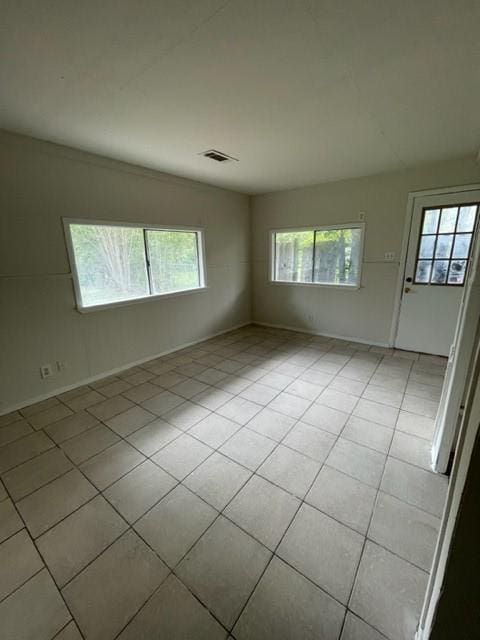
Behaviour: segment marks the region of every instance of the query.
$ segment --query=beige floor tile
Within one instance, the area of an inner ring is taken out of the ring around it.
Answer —
[[[102,496],[97,496],[37,539],[36,543],[57,584],[61,587],[69,581],[125,531],[128,525],[114,510]]]
[[[103,401],[105,396],[93,389],[89,389],[84,393],[71,399],[63,401],[74,411],[78,411],[86,409]]]
[[[28,418],[29,423],[36,429],[40,429],[65,417],[74,413],[68,407],[63,404],[56,404],[50,408],[30,416]]]
[[[177,575],[197,596],[204,605],[228,628],[232,626],[258,581],[271,556],[267,549],[226,519],[220,516],[190,551],[177,568]]]
[[[24,527],[23,523],[14,505],[10,499],[6,498],[0,502],[0,543],[2,542]]]
[[[88,411],[97,418],[102,421],[108,420],[116,415],[125,411],[133,406],[133,402],[122,396],[115,396],[97,403],[88,407]]]
[[[217,511],[180,484],[166,496],[135,524],[135,529],[140,535],[159,555],[170,568],[174,568],[215,519],[218,515]]]
[[[397,430],[431,441],[433,437],[435,429],[435,421],[431,418],[424,416],[401,410],[398,419],[396,426]]]
[[[131,386],[129,383],[124,380],[119,380],[110,383],[110,384],[101,387],[100,393],[104,396],[110,398],[116,396],[129,390]]]
[[[437,541],[440,523],[440,519],[436,517],[383,492],[379,492],[374,514],[368,532],[368,537],[375,542],[426,571],[430,571],[435,547]]]
[[[0,619],[2,623],[2,640],[51,640],[67,623],[71,617],[68,610],[47,570],[45,569],[34,576],[20,588],[0,603]]]
[[[4,445],[14,441],[28,434],[33,433],[33,429],[29,424],[26,419],[21,419],[0,428],[0,447]]]
[[[239,395],[217,409],[217,413],[234,421],[241,425],[245,425],[247,423],[262,410],[262,406],[252,401],[240,396]]]
[[[212,449],[198,440],[186,434],[182,435],[158,451],[152,458],[153,461],[169,473],[179,480],[182,480],[212,453]]]
[[[401,407],[403,396],[403,391],[398,391],[389,389],[372,384],[368,384],[363,394],[363,398],[382,404],[388,405],[397,408]]]
[[[106,421],[106,424],[115,432],[120,436],[125,438],[132,433],[137,430],[156,419],[156,416],[148,411],[139,406],[135,406],[121,413]]]
[[[129,389],[123,395],[130,400],[136,403],[140,403],[158,394],[159,390],[158,387],[150,382],[145,382],[142,384],[140,384]]]
[[[364,538],[356,532],[310,506],[303,504],[289,528],[279,547],[277,552],[279,556],[339,601],[346,604],[348,600],[362,551]]]
[[[44,565],[26,529],[23,529],[0,544],[0,601],[6,597],[13,591],[19,587],[29,579],[36,573],[42,569]]]
[[[212,411],[216,410],[234,397],[232,394],[215,387],[210,387],[193,397],[194,402]]]
[[[279,543],[300,505],[300,501],[295,497],[258,476],[254,475],[250,479],[225,509],[224,515],[234,522],[244,530],[273,551]]]
[[[204,500],[220,511],[223,509],[250,477],[251,473],[230,459],[216,452],[215,452],[190,474],[182,483],[188,487]]]
[[[213,448],[217,448],[230,438],[235,433],[241,428],[238,423],[216,413],[212,413],[198,423],[189,430],[189,434],[193,436]]]
[[[1,474],[53,447],[54,443],[46,434],[41,431],[39,432],[30,434],[23,437],[0,448],[0,472]]]
[[[50,425],[45,428],[46,433],[58,444],[70,438],[74,437],[99,424],[97,419],[86,411],[82,410],[77,413],[66,417]]]
[[[205,418],[210,414],[209,410],[192,402],[187,401],[179,405],[172,410],[163,415],[163,419],[181,430],[186,431]]]
[[[269,407],[264,408],[251,419],[247,424],[248,428],[258,433],[274,440],[280,442],[291,429],[296,421],[295,419],[270,409]]]
[[[356,416],[350,416],[341,434],[343,438],[376,450],[381,453],[387,453],[394,433],[393,429],[375,423]]]
[[[146,458],[131,445],[124,441],[120,441],[98,454],[81,465],[81,470],[99,490],[103,490],[124,475],[143,461]]]
[[[27,418],[35,414],[46,410],[60,404],[59,400],[55,396],[47,399],[30,405],[21,409],[20,413]]]
[[[285,446],[279,445],[258,469],[256,473],[294,495],[303,499],[319,471],[321,464],[306,456]]]
[[[335,444],[326,460],[326,464],[334,468],[375,488],[379,486],[385,464],[386,456],[372,449],[357,444],[341,437],[340,437]]]
[[[325,461],[336,440],[335,436],[311,425],[304,423],[298,422],[283,440],[283,444],[321,463]]]
[[[77,626],[73,620],[64,627],[60,633],[55,636],[54,640],[83,640]]]
[[[78,465],[114,444],[120,440],[119,436],[103,424],[99,424],[98,426],[94,427],[83,433],[60,444],[60,446],[71,460]]]
[[[207,384],[191,378],[187,378],[186,380],[179,382],[176,386],[171,387],[170,391],[180,396],[185,399],[191,399],[192,397],[208,388]]]
[[[244,427],[236,433],[221,447],[219,451],[245,467],[253,471],[264,461],[276,446],[276,442]]]
[[[104,491],[104,495],[115,508],[129,523],[133,523],[155,504],[176,485],[177,481],[149,460],[146,460]]]
[[[305,413],[302,418],[302,422],[306,423],[335,435],[339,435],[347,421],[349,416],[349,414],[339,410],[316,403],[314,403]]]
[[[405,394],[402,404],[402,410],[408,411],[419,415],[435,419],[437,414],[439,404],[438,400],[432,400],[412,395]]]
[[[0,416],[0,428],[22,419],[22,414],[18,411],[14,411],[7,414]]]
[[[275,556],[260,581],[234,629],[235,638],[239,640],[289,640],[300,637],[304,640],[318,640],[322,638],[330,640],[338,640],[345,610],[340,604],[292,568]]]
[[[175,576],[170,575],[120,635],[117,640],[137,640],[141,638],[163,638],[171,640],[177,639],[214,640],[226,639],[227,633],[212,616],[185,587]]]
[[[244,398],[256,404],[265,406],[279,394],[279,390],[260,382],[255,382],[240,393],[240,397]]]
[[[399,413],[399,410],[395,407],[362,398],[359,401],[353,412],[353,415],[389,427],[394,427]]]
[[[127,437],[127,441],[142,453],[147,456],[151,456],[163,447],[181,435],[182,431],[174,427],[163,420],[159,418]]]
[[[269,408],[289,416],[296,419],[300,419],[312,402],[307,399],[285,392],[280,392],[269,404]]]
[[[304,500],[308,503],[344,524],[365,535],[368,527],[375,503],[376,489],[365,484],[332,468],[325,465],[321,470],[312,487]]]
[[[389,454],[391,456],[414,465],[421,467],[427,470],[431,470],[431,445],[429,441],[397,430],[394,434]]]
[[[96,490],[78,470],[74,469],[19,501],[17,506],[32,536],[36,538],[51,527],[88,501],[96,494]]]
[[[358,397],[338,390],[336,390],[329,387],[323,391],[317,399],[316,403],[335,409],[342,411],[345,413],[351,413],[358,401]]]
[[[154,553],[133,531],[129,530],[123,535],[63,589],[62,592],[86,640],[110,640],[114,638],[168,575],[168,569]]]
[[[350,601],[350,607],[352,611],[392,640],[410,640],[414,637],[421,610],[427,584],[428,574],[372,542],[367,541]]]
[[[445,502],[448,480],[445,476],[428,471],[393,458],[388,458],[383,479],[381,485],[383,491],[438,517],[441,517]]]
[[[16,501],[31,493],[46,484],[70,470],[74,466],[61,450],[57,448],[53,448],[26,462],[5,473],[2,477],[5,484],[12,498]]]
[[[387,638],[362,620],[349,611],[347,611],[345,622],[340,640],[387,640]]]

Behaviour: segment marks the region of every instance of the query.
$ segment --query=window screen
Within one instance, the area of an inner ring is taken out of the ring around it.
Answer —
[[[274,281],[335,285],[358,286],[360,281],[361,254],[363,227],[337,228],[333,227],[308,230],[279,231],[273,233],[274,260],[273,270],[273,277]]]
[[[424,209],[417,256],[414,280],[415,284],[450,285],[464,285],[466,272],[477,214],[478,204],[471,205]]]
[[[93,224],[81,222],[66,222],[66,231],[69,236],[72,265],[75,274],[78,305],[83,308],[101,306],[175,292],[202,288],[204,284],[203,270],[200,250],[201,232],[196,230],[161,229],[115,224]]]

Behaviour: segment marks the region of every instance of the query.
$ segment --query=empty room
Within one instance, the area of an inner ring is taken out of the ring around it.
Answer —
[[[473,640],[480,637],[480,381],[480,64],[480,4],[471,0],[343,0],[9,1],[2,3],[0,60],[0,640]]]

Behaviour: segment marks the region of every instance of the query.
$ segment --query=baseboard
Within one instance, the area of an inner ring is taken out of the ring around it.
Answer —
[[[87,385],[101,379],[121,372],[162,356],[181,350],[210,339],[252,324],[251,321],[238,324],[216,333],[210,334],[196,340],[178,345],[173,348],[149,356],[109,370],[93,376],[83,378],[76,382],[65,386],[59,387],[44,394],[28,398],[20,402],[10,406],[3,410],[0,415],[4,415],[25,407],[61,394],[80,386]]]
[[[307,334],[309,335],[322,336],[330,338],[340,339],[346,341],[381,347],[390,348],[392,347],[387,343],[378,342],[347,336],[322,332],[318,332],[299,327],[263,322],[255,320],[252,320],[251,324],[256,325],[274,328],[289,330]]]

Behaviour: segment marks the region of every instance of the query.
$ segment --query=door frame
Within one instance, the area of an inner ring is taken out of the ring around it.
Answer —
[[[480,183],[474,183],[476,184],[462,185],[409,192],[408,195],[404,227],[395,295],[391,326],[389,340],[389,346],[395,349],[395,344],[399,325],[402,295],[404,284],[407,256],[410,235],[416,199],[423,197],[445,195],[453,195],[457,193],[480,190]]]

